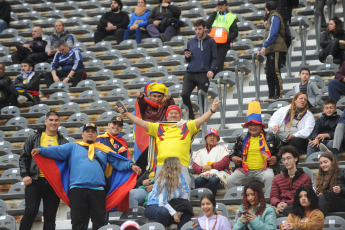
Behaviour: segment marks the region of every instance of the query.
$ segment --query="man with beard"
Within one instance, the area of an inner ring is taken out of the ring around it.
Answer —
[[[126,30],[129,23],[129,18],[127,13],[122,11],[123,4],[121,0],[112,0],[111,3],[111,11],[106,13],[102,16],[98,25],[97,29],[94,34],[94,42],[95,44],[101,41],[107,36],[114,35],[116,39],[117,44],[120,44],[123,40],[125,28]]]
[[[186,51],[185,52],[185,59],[188,64],[184,80],[182,94],[183,103],[188,106],[189,112],[189,119],[191,120],[195,119],[194,115],[191,101],[190,96],[193,90],[196,86],[207,93],[210,82],[209,79],[212,79],[216,72],[217,64],[217,45],[214,39],[209,36],[206,32],[207,28],[204,20],[200,19],[195,22],[194,25],[196,36],[188,42]]]

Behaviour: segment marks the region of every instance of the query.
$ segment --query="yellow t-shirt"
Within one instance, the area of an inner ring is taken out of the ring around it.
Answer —
[[[146,133],[149,135],[155,137],[158,152],[157,155],[157,165],[163,165],[166,158],[171,157],[178,157],[182,165],[188,167],[190,162],[190,156],[191,140],[194,134],[198,132],[194,119],[186,123],[182,126],[178,127],[170,125],[162,125],[155,123],[148,122],[149,126],[149,131]]]
[[[40,142],[40,146],[44,147],[57,146],[58,144],[57,135],[53,136],[48,135],[44,132],[43,131],[41,137]],[[44,177],[44,175],[41,171],[40,169],[39,171],[39,177]]]
[[[250,137],[250,145],[249,147],[247,156],[246,161],[248,165],[249,170],[258,170],[263,168],[265,163],[264,159],[261,154],[260,149],[260,143],[259,145],[260,136],[256,136],[258,137]]]

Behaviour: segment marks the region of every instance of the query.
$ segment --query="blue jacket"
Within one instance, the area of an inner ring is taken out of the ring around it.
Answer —
[[[247,223],[247,227],[246,228],[246,224],[243,224],[240,219],[241,219],[239,213],[243,210],[243,206],[242,204],[236,212],[236,218],[235,218],[233,230],[244,230],[248,228],[251,230],[275,230],[277,229],[276,224],[276,214],[274,210],[271,206],[266,204],[266,206],[265,210],[261,216],[257,216],[254,220]],[[254,208],[254,213],[258,208],[258,206],[255,210]]]
[[[57,70],[60,66],[62,69],[62,71],[67,72],[72,71],[70,70],[76,71],[80,69],[84,69],[84,67],[81,53],[79,49],[74,48],[70,48],[69,54],[63,55],[59,52],[56,53],[54,57],[53,61],[51,65],[51,70]]]
[[[135,21],[139,20],[143,20],[145,22],[141,22],[137,23],[139,27],[146,27],[148,24],[147,20],[150,13],[149,9],[148,11],[147,9],[146,11],[143,15],[139,16],[138,16],[134,13],[132,13],[130,20],[130,22],[127,28],[129,29],[129,27],[133,25]]]
[[[111,155],[117,153],[106,153],[101,151],[95,148],[95,154],[99,159],[102,164],[102,166],[95,158],[92,162],[88,157],[88,150],[84,147],[75,143],[69,143],[62,145],[58,146],[44,147],[39,147],[41,151],[40,154],[47,157],[54,159],[63,161],[67,161],[70,172],[69,187],[78,187],[94,189],[98,189],[102,190],[106,184],[104,172],[107,167],[107,162],[116,169],[120,171],[127,170],[131,170],[131,166],[134,165],[132,161],[124,157],[116,158]]]
[[[272,45],[276,38],[280,28],[280,19],[276,16],[272,16],[271,21],[271,25],[269,35],[265,42],[264,41],[263,47],[267,48],[268,47],[271,45]]]
[[[189,72],[196,73],[212,71],[214,73],[216,73],[217,61],[217,45],[214,39],[207,34],[206,33],[206,37],[203,39],[199,39],[196,35],[193,39],[189,40],[187,44],[187,48],[189,48],[191,52],[191,56],[188,58],[185,57],[185,59],[189,64],[186,71]]]

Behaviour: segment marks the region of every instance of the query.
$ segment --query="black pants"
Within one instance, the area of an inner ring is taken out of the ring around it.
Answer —
[[[217,66],[218,64],[217,72],[219,72],[223,71],[224,65],[225,60],[226,56],[227,53],[230,48],[231,47],[227,47],[222,45],[221,46],[217,44]]]
[[[72,87],[75,87],[78,83],[86,78],[86,72],[84,69],[80,69],[76,71],[72,79],[69,80],[72,82]],[[44,76],[47,87],[49,88],[50,85],[54,83],[54,80],[52,75],[51,72],[47,72]],[[56,73],[61,81],[67,77],[70,72],[71,71],[66,72],[59,70],[57,70]]]
[[[42,198],[43,200],[43,211],[44,221],[43,230],[55,230],[55,223],[56,213],[60,202],[60,198],[56,194],[50,185],[45,178],[40,178],[37,180],[32,180],[32,184],[26,186],[25,191],[25,211],[20,223],[20,227],[19,230],[30,230],[32,226],[34,219],[37,215],[40,204]]]
[[[183,82],[184,80],[183,85],[182,94],[181,96],[183,100],[183,103],[188,107],[189,111],[189,119],[193,120],[194,119],[194,115],[192,105],[190,98],[190,96],[193,90],[197,85],[198,89],[198,90],[202,90],[206,92],[208,91],[208,89],[210,82],[206,75],[208,73],[193,73],[187,72],[184,77]]]
[[[326,58],[328,55],[332,55],[335,59],[342,59],[343,62],[344,60],[344,51],[340,49],[339,45],[339,41],[337,40],[332,40],[321,52],[319,56],[319,58],[320,62],[324,62]]]
[[[324,194],[319,196],[319,204],[320,208],[323,212],[325,216],[328,215],[329,212],[342,212],[344,211],[345,203],[345,197],[340,196],[333,193],[326,193]]]
[[[291,145],[295,147],[299,150],[301,155],[304,154],[306,154],[307,150],[308,143],[308,139],[298,138],[300,137],[294,137],[294,138],[285,143],[284,145]]]
[[[94,42],[95,44],[101,41],[107,36],[111,36],[111,35],[115,36],[117,44],[120,44],[123,40],[125,30],[121,28],[120,28],[113,31],[109,31],[103,32],[97,29],[94,34]]]
[[[270,53],[267,55],[266,66],[266,76],[269,92],[269,98],[278,97],[283,97],[283,89],[281,73],[281,69],[282,61],[283,57],[285,54],[281,52],[272,52],[274,53]]]
[[[70,191],[70,202],[72,225],[72,230],[87,230],[87,226],[85,224],[90,216],[93,225],[91,229],[96,230],[105,225],[105,203],[106,195],[104,190],[95,190],[83,188],[71,188]]]
[[[139,157],[135,163],[136,163],[136,165],[140,167],[142,171],[142,173],[136,178],[140,178],[146,170],[146,168],[148,164],[147,160],[148,158],[148,148],[146,148]]]
[[[314,9],[315,9],[314,13],[315,17],[315,21],[316,20],[318,15],[319,16],[321,17],[321,28],[326,30],[327,26],[324,14],[324,8],[326,4],[326,0],[315,0],[314,5]],[[316,23],[316,21],[314,22]]]
[[[47,55],[48,54],[44,52],[38,53],[29,53],[31,54],[24,53],[20,53],[17,51],[13,53],[11,57],[13,63],[16,64],[21,64],[22,61],[26,59],[29,59],[33,61],[34,63],[49,62],[48,59],[51,58]]]

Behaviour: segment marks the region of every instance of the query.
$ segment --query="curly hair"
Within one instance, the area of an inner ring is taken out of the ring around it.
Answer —
[[[179,183],[181,164],[178,157],[169,157],[165,159],[164,164],[157,178],[157,190],[159,195],[166,186],[167,186],[168,190],[168,197],[172,196],[174,191],[178,188],[181,188],[181,184]]]
[[[337,185],[337,178],[339,170],[337,159],[335,157],[333,153],[329,152],[321,153],[320,160],[322,156],[323,157],[328,159],[331,161],[331,165],[330,170],[326,172],[322,170],[321,165],[319,168],[318,177],[317,175],[316,183],[316,187],[318,191],[324,193],[329,188],[331,188]]]
[[[292,212],[295,215],[300,217],[301,219],[305,217],[305,211],[303,207],[300,203],[300,193],[304,190],[307,194],[308,201],[310,202],[310,208],[311,210],[318,209],[319,207],[318,198],[311,186],[302,185],[298,187],[295,193],[294,200],[291,213]]]
[[[246,192],[247,192],[248,189],[250,189],[254,191],[256,198],[256,200],[260,205],[259,209],[255,212],[255,215],[262,215],[265,210],[266,206],[266,204],[263,191],[262,189],[262,185],[258,182],[254,181],[255,182],[251,182],[244,187],[243,200],[242,199],[243,210],[248,210],[251,206],[251,205],[248,201]]]
[[[343,21],[337,17],[332,18],[330,21],[333,21],[335,24],[335,28],[334,30],[335,34],[340,34],[344,33],[343,26]],[[330,32],[328,28],[327,27],[327,32]]]
[[[303,94],[307,96],[306,94],[302,92],[299,92],[295,94],[291,103],[290,112],[289,110],[290,116],[290,120],[286,125],[288,128],[291,127],[292,124],[294,119],[295,119],[295,108],[296,110],[295,102],[298,98],[299,96]],[[297,118],[300,119],[303,114],[309,109],[307,103],[306,104],[306,105],[304,109],[297,114]]]

